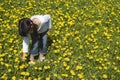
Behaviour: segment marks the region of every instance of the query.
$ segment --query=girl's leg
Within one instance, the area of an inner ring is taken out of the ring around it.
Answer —
[[[47,34],[46,33],[42,33],[41,35],[40,33],[40,41],[39,39],[40,43],[39,47],[40,45],[39,56],[40,61],[41,60],[45,59],[44,55],[46,54],[47,50]]]
[[[38,43],[39,45],[38,37],[37,37],[33,35],[31,35],[32,40],[32,44],[30,52],[30,61],[33,61],[34,60],[34,56],[38,55]]]

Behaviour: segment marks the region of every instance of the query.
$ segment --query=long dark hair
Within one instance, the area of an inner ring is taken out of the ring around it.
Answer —
[[[31,29],[32,24],[33,24],[32,20],[31,20],[28,18],[24,18],[20,20],[19,21],[18,27],[19,35],[23,36],[27,36],[28,33]]]

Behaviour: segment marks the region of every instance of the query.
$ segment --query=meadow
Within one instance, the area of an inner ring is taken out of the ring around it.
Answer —
[[[120,0],[0,0],[0,80],[120,80]],[[48,39],[48,50],[45,61],[39,63],[37,59],[35,60],[35,64],[31,66],[31,65],[28,61],[24,62],[21,61],[22,51],[22,43],[23,39],[18,33],[18,21],[22,18],[26,17],[30,17],[37,14],[43,15],[46,14],[50,14],[52,19],[52,29],[48,33],[49,38]]]

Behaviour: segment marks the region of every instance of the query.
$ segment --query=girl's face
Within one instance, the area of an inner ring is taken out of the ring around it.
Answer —
[[[31,27],[28,33],[29,34],[34,33],[32,32],[37,31],[38,27],[37,25],[33,23],[30,27]]]
[[[29,26],[31,27],[28,33],[28,34],[33,33],[33,29],[34,25],[33,23]]]
[[[33,33],[33,29],[31,28],[28,33],[29,34]]]

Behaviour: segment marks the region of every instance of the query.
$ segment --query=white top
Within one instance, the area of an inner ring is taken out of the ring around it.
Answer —
[[[46,14],[47,15],[35,15],[30,18],[31,20],[35,18],[37,18],[41,24],[41,28],[40,26],[37,30],[38,34],[42,33],[46,31],[47,31],[47,30],[52,28],[51,21],[51,19],[50,15]],[[27,35],[29,36],[24,37],[23,40],[23,53],[27,53],[28,51],[29,46],[30,34]]]

